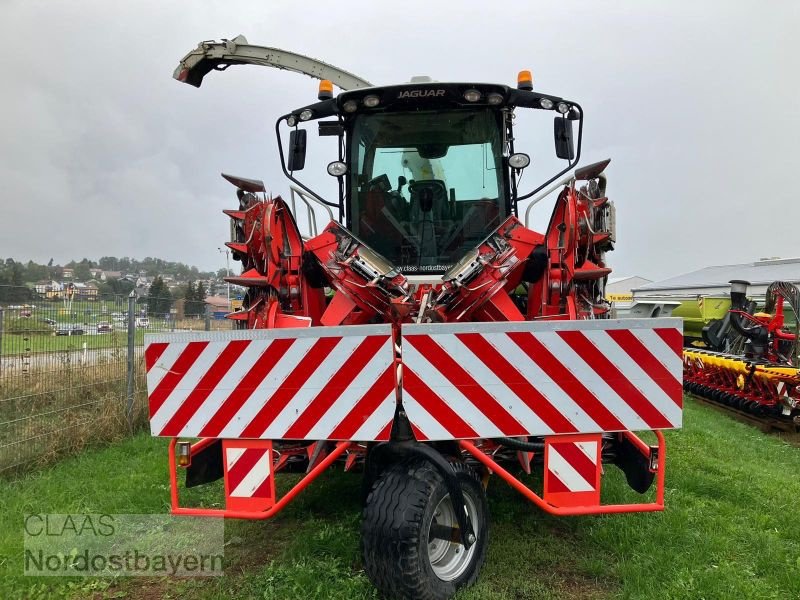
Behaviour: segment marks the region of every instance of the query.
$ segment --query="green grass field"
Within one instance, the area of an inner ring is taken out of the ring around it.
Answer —
[[[536,510],[497,479],[490,481],[491,541],[486,564],[476,586],[459,594],[460,599],[633,598],[800,599],[800,527],[796,521],[800,497],[800,450],[688,400],[685,413],[685,429],[668,434],[667,509],[665,513],[555,519]],[[12,482],[0,482],[0,597],[188,598],[341,599],[378,598],[362,571],[358,542],[360,476],[329,471],[274,520],[266,522],[226,522],[225,576],[208,580],[157,578],[83,579],[22,577],[22,514],[31,512],[164,513],[168,510],[166,442],[141,435],[107,448],[93,450]],[[609,500],[631,497],[616,469],[609,468],[604,484]],[[191,491],[192,502],[212,503],[219,491],[217,484]],[[281,486],[287,486],[297,476],[285,475]]]
[[[118,329],[110,333],[99,335],[89,335],[57,336],[51,333],[9,334],[4,334],[2,340],[2,356],[8,357],[26,354],[34,354],[50,352],[81,351],[85,348],[89,350],[110,348],[127,349],[127,331]],[[135,344],[140,347],[143,343],[143,330],[136,330],[135,335]]]

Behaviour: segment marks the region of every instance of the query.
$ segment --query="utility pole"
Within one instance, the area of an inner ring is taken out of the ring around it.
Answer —
[[[127,343],[127,384],[126,388],[127,394],[127,400],[126,413],[129,429],[133,431],[134,402],[135,350],[135,326],[136,320],[135,313],[136,293],[133,289],[128,297],[127,334],[128,334]]]
[[[227,277],[230,277],[230,269],[229,265],[230,251],[229,249],[223,249],[220,247],[218,247],[218,251],[225,254],[226,258],[226,271]],[[231,311],[230,294],[230,283],[226,281],[227,287],[227,296],[228,310]]]

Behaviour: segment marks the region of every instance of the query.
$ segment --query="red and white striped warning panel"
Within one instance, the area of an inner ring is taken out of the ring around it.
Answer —
[[[664,429],[682,426],[682,322],[679,318],[648,319],[411,325],[402,327],[402,403],[418,439],[435,440],[509,436],[567,434]]]
[[[600,504],[601,460],[601,435],[584,435],[582,436],[562,436],[546,438],[545,454],[544,500],[555,506],[591,506]]]
[[[229,510],[265,510],[275,503],[275,488],[272,465],[272,442],[265,440],[223,440],[223,449],[225,464],[225,479],[226,505]]]
[[[395,356],[390,324],[362,326],[263,330],[147,335],[145,353],[151,431],[154,436],[367,441],[387,439],[396,404],[396,381]]]

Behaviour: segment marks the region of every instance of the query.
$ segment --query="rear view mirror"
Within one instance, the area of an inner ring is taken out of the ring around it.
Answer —
[[[556,117],[554,121],[554,137],[556,154],[558,158],[570,160],[574,160],[574,150],[572,130],[572,122],[564,117]]]
[[[287,167],[290,172],[302,170],[304,168],[306,152],[306,148],[307,134],[306,130],[300,129],[290,131],[289,150],[288,163]]]

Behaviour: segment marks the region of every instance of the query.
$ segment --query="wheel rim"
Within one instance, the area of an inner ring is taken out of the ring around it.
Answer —
[[[462,544],[440,539],[431,539],[429,530],[428,557],[431,567],[438,578],[444,581],[452,581],[462,575],[467,569],[471,562],[477,547],[477,541],[482,533],[478,529],[477,512],[473,500],[465,493],[464,499],[468,515],[474,529],[476,540],[467,550]],[[434,516],[431,523],[453,528],[459,528],[455,512],[449,494],[442,498],[434,511]]]

